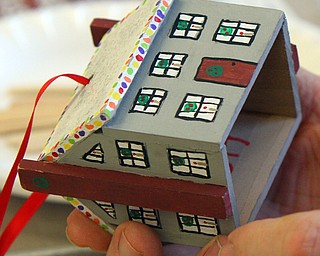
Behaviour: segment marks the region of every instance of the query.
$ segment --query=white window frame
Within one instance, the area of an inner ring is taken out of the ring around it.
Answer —
[[[250,46],[253,42],[260,26],[260,24],[256,23],[252,23],[240,21],[222,20],[217,30],[214,35],[213,40],[214,41],[216,41],[224,43],[241,45]],[[222,32],[223,28],[227,32]]]
[[[182,67],[185,62],[188,55],[183,53],[163,52],[159,52],[161,53],[158,53],[154,60],[150,69],[150,75],[153,76],[175,78],[179,77]]]
[[[98,163],[103,164],[104,162],[104,152],[101,143],[97,143],[86,153],[82,156],[82,159],[86,161],[94,163]]]
[[[114,209],[114,204],[112,203],[100,201],[92,201],[97,205],[105,212],[106,212],[107,215],[114,219],[117,219],[116,214],[115,207]]]
[[[154,88],[143,88],[139,90],[131,108],[129,112],[131,113],[136,112],[144,113],[153,115],[157,114],[161,106],[167,95],[167,91],[162,89]],[[143,96],[147,97],[146,102],[141,102],[141,96]]]
[[[178,213],[177,216],[181,232],[197,233],[200,234],[211,236],[216,236],[220,234],[219,224],[218,223],[217,219],[208,217],[200,216],[189,214]]]
[[[118,153],[120,164],[120,165],[124,166],[140,168],[146,168],[150,167],[147,154],[144,143],[133,141],[120,140],[116,140],[116,145]]]
[[[199,39],[204,28],[205,24],[207,20],[207,16],[198,14],[182,13],[180,13],[177,18],[173,26],[170,36],[170,38],[181,38],[197,40]],[[184,28],[179,27],[182,21],[187,26]]]
[[[144,224],[148,225],[149,226],[157,228],[161,228],[161,224],[160,220],[159,211],[154,209],[140,207],[132,206],[127,206],[128,214],[130,220]],[[135,214],[131,214],[134,210]],[[134,215],[137,214],[137,216]]]
[[[209,166],[206,154],[202,152],[183,151],[174,149],[168,149],[169,160],[171,165],[171,171],[179,175],[186,176],[192,176],[200,178],[208,179],[211,177],[209,169]]]
[[[179,118],[187,120],[191,120],[209,122],[213,122],[220,107],[222,103],[223,99],[218,97],[198,95],[192,94],[187,94],[181,104],[177,113],[176,112],[176,117]],[[188,104],[190,104],[190,109],[186,109]]]

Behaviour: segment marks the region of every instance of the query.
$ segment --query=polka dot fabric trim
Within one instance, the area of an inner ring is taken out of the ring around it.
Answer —
[[[64,198],[87,217],[93,221],[106,231],[112,234],[113,234],[114,230],[113,228],[112,228],[108,225],[102,220],[94,214],[91,210],[81,203],[78,199],[71,197],[64,197]]]
[[[39,160],[55,161],[75,144],[103,126],[107,121],[111,119],[114,114],[117,107],[129,88],[145,57],[152,42],[168,11],[174,0],[162,0],[157,2],[150,16],[133,48],[132,53],[127,60],[124,65],[119,76],[119,81],[115,83],[104,104],[97,113],[91,116],[77,128],[69,134],[63,138],[50,149],[44,152],[39,156]],[[115,25],[113,29],[116,29],[120,23],[121,25],[132,12]],[[144,5],[146,1],[141,4]],[[133,11],[133,12],[139,9],[138,8]]]

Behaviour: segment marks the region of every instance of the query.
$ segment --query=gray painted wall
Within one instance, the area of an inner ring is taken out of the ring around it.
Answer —
[[[116,170],[148,176],[155,176],[165,178],[173,178],[185,180],[188,180],[199,183],[208,183],[226,186],[225,168],[220,151],[216,151],[212,143],[204,142],[197,142],[193,140],[185,140],[166,137],[158,137],[158,136],[134,132],[130,133],[124,131],[107,128],[103,128],[103,133],[96,133],[90,136],[76,146],[70,149],[60,161],[62,163],[70,163],[76,165],[92,167],[107,170]],[[170,171],[170,163],[168,155],[168,148],[176,150],[202,152],[206,153],[209,167],[211,174],[209,179],[199,178],[192,176],[182,176]],[[116,146],[115,140],[126,140],[130,141],[143,142],[147,151],[150,168],[145,168],[129,167],[120,165],[118,150]],[[103,164],[86,161],[82,159],[83,155],[91,149],[96,143],[100,143],[104,151],[105,161]]]
[[[283,13],[279,11],[241,6],[224,5],[220,3],[204,1],[188,1],[176,0],[150,49],[148,54],[144,61],[129,90],[124,98],[112,120],[108,123],[108,127],[117,129],[162,135],[172,137],[208,141],[220,144],[227,128],[235,114],[242,98],[247,93],[246,89],[233,86],[228,86],[206,82],[195,82],[194,77],[203,57],[219,57],[237,59],[258,63],[264,53],[269,42],[273,37],[274,30],[277,26]],[[220,97],[224,99],[223,104],[218,113],[214,122],[206,123],[199,121],[187,121],[174,117],[186,93],[194,93],[203,95]],[[261,24],[254,42],[251,46],[242,46],[217,42],[211,40],[222,19],[239,20]],[[140,87],[151,87],[162,88],[168,90],[168,96],[156,116],[138,113],[127,114]],[[179,12],[207,15],[208,19],[199,40],[195,40],[175,38],[169,38],[170,31]],[[148,75],[150,67],[155,57],[160,52],[188,53],[188,57],[178,78],[162,78]]]
[[[159,215],[159,219],[161,224],[161,228],[154,228],[155,232],[159,235],[162,241],[166,242],[184,244],[198,246],[203,246],[207,243],[212,239],[212,235],[208,235],[181,231],[176,213],[169,212],[163,211],[158,211]],[[109,216],[98,206],[92,201],[88,200],[84,200],[80,199],[81,203],[85,205],[91,209],[96,215],[106,222],[112,225],[117,225],[130,219],[128,213],[127,207],[122,205],[114,204],[114,208],[117,215],[115,220]],[[226,220],[216,220],[219,227],[219,231],[223,234],[227,234],[231,232],[235,227],[234,220],[231,218]]]

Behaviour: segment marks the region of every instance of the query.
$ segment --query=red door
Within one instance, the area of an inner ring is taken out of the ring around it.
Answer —
[[[232,59],[212,58],[204,57],[198,69],[195,79],[197,81],[209,82],[221,84],[237,86],[244,87],[248,86],[251,79],[256,68],[257,63],[248,62]]]

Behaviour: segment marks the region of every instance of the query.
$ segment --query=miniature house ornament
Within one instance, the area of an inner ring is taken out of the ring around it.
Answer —
[[[79,86],[59,121],[38,161],[22,160],[19,173],[22,186],[29,190],[65,196],[76,208],[108,230],[127,220],[141,222],[153,228],[165,242],[202,246],[218,234],[227,234],[237,227],[254,220],[264,200],[301,120],[301,113],[294,64],[285,16],[283,12],[276,10],[196,0],[144,0],[141,5],[110,29],[103,37],[85,72],[85,76],[92,79],[86,87]]]

